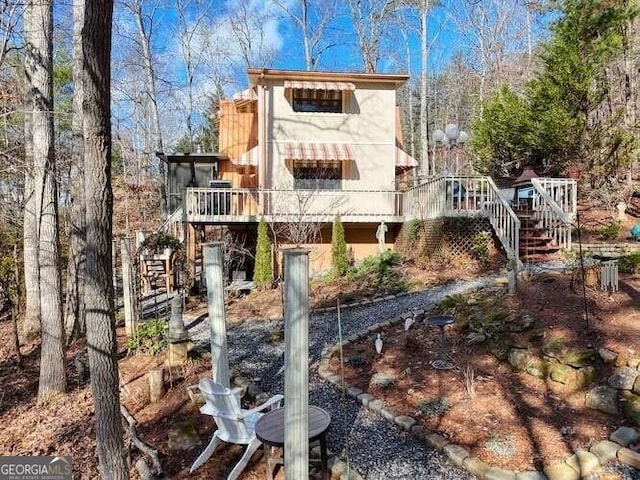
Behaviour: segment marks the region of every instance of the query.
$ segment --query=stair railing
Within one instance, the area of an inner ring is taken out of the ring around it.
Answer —
[[[540,179],[534,178],[531,181],[536,193],[533,198],[533,204],[534,218],[541,220],[541,227],[545,229],[551,237],[554,244],[555,245],[567,250],[571,250],[572,241],[571,237],[572,221],[572,215],[564,211],[551,196],[544,186]]]
[[[172,212],[162,225],[159,230],[167,233],[178,239],[182,242],[184,241],[183,216],[183,207],[181,206]]]
[[[556,178],[540,177],[535,179],[537,184],[542,190],[546,191],[555,202],[561,209],[564,212],[570,215],[572,219],[575,219],[577,210],[577,183],[575,179],[563,178]]]
[[[520,221],[508,202],[500,196],[499,191],[492,178],[487,176],[487,183],[489,186],[487,194],[487,199],[483,207],[489,220],[509,259],[513,260],[515,266],[519,269],[521,265],[519,257],[519,243]]]

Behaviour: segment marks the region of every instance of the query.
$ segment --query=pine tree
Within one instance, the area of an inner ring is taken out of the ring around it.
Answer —
[[[269,286],[273,280],[273,269],[271,259],[271,242],[268,235],[267,223],[262,217],[258,226],[257,246],[256,247],[256,259],[253,280],[257,287],[262,287]]]
[[[342,224],[340,215],[335,216],[332,228],[332,262],[333,272],[338,276],[343,276],[347,273],[348,265],[347,249],[346,244],[344,228]]]

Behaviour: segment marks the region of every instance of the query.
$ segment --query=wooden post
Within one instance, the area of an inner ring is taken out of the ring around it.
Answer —
[[[187,277],[191,283],[191,285],[185,285],[187,291],[195,284],[196,276],[196,231],[194,225],[190,223],[185,223],[185,237],[186,259],[186,263]]]
[[[150,396],[150,401],[153,403],[157,401],[164,396],[165,391],[164,388],[163,377],[164,371],[163,367],[157,367],[150,370],[147,374],[147,378],[149,386]]]
[[[508,291],[508,295],[515,295],[517,292],[517,285],[518,267],[517,262],[514,257],[509,257],[507,267]]]
[[[204,265],[206,277],[208,312],[210,327],[210,337],[212,364],[212,373],[214,381],[228,388],[230,387],[226,329],[224,304],[223,275],[222,263],[223,259],[222,248],[224,242],[212,242],[203,246]]]
[[[285,440],[284,448],[285,480],[307,479],[309,475],[308,401],[309,396],[308,373],[308,361],[309,273],[309,249],[295,248],[284,250],[285,288],[284,302],[285,312]]]
[[[121,246],[122,279],[123,291],[123,297],[125,321],[125,330],[127,337],[133,336],[137,331],[137,313],[135,293],[133,269],[131,260],[130,243],[129,239],[121,239]]]

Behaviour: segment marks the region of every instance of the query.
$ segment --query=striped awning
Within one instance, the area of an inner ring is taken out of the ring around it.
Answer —
[[[321,161],[349,161],[354,159],[353,151],[350,145],[333,143],[329,144],[313,143],[287,143],[285,146],[285,160],[292,160]]]
[[[243,153],[239,156],[231,159],[231,161],[234,165],[241,166],[251,166],[258,167],[259,157],[258,148],[257,146]]]
[[[410,168],[417,167],[418,163],[413,157],[408,154],[400,147],[396,147],[395,158],[395,164],[396,168]]]
[[[297,81],[285,80],[284,87],[290,89],[319,90],[346,91],[354,91],[356,88],[354,84],[350,82],[334,82],[312,81]]]

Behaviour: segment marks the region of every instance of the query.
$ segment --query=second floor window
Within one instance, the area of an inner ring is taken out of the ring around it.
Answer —
[[[323,90],[301,89],[295,88],[292,94],[292,104],[294,112],[316,112],[343,113],[343,92],[339,90]]]
[[[342,187],[342,162],[314,162],[296,161],[293,166],[294,186],[295,189],[330,190],[340,190]]]

